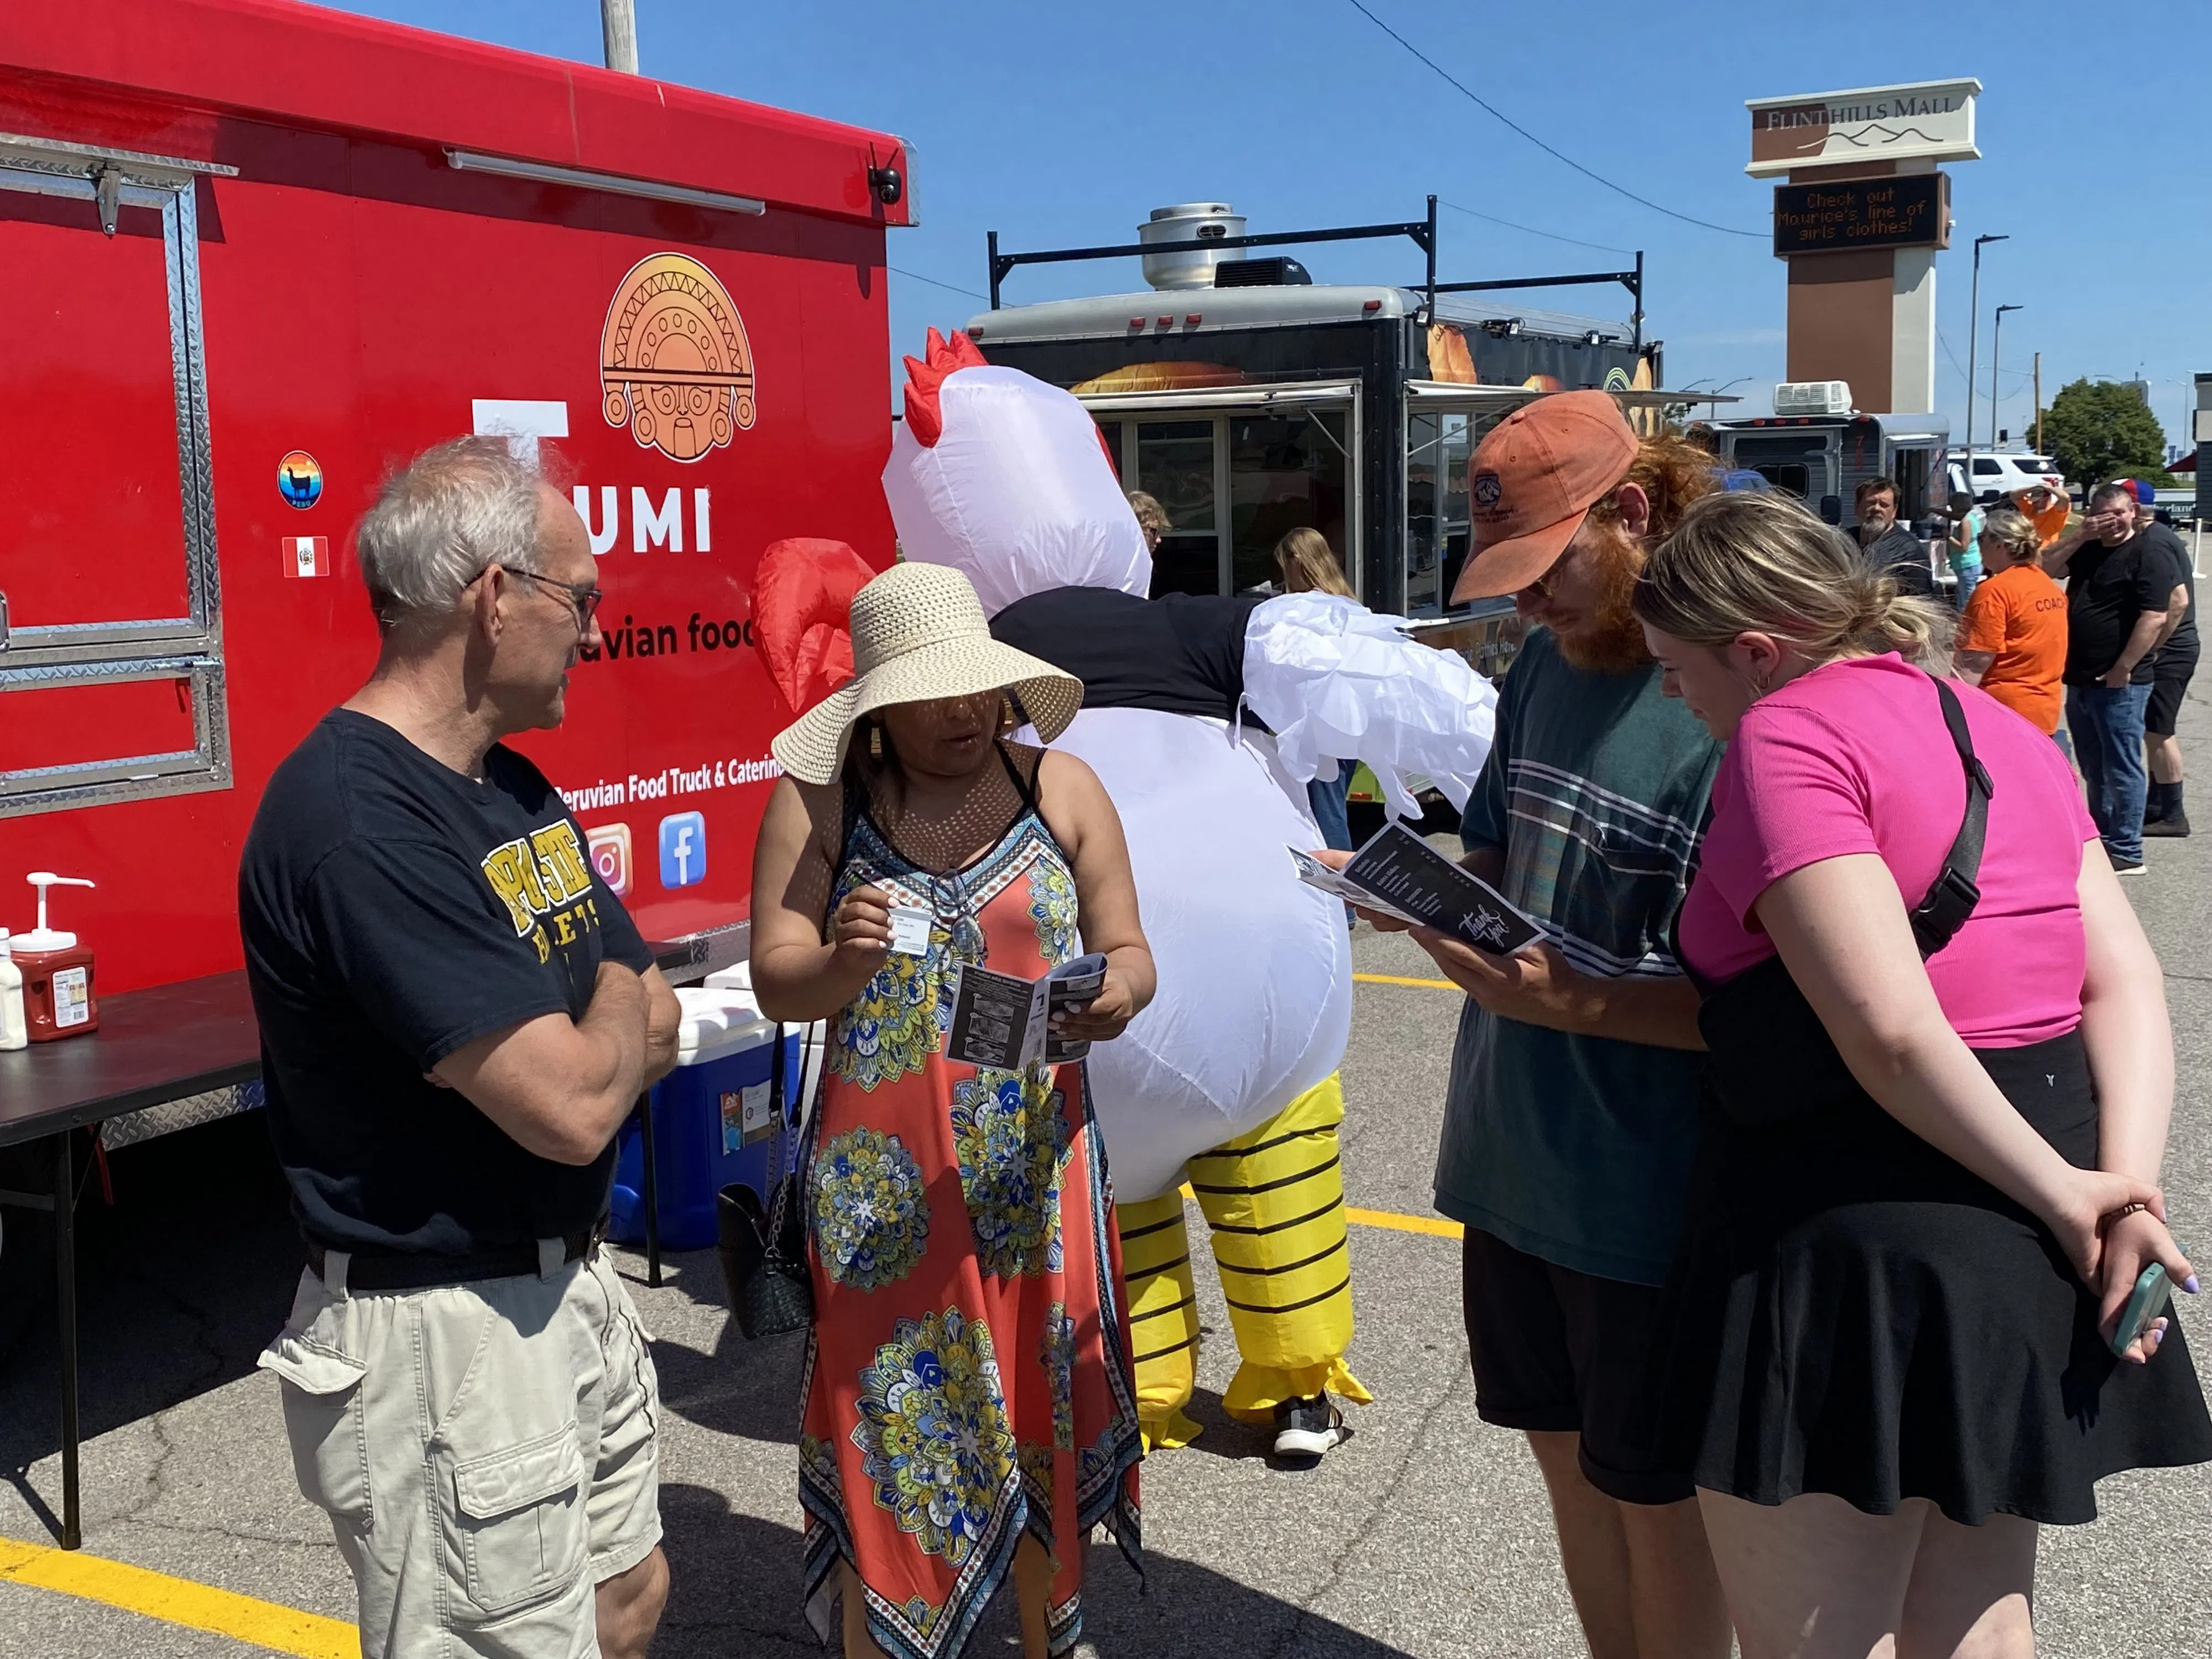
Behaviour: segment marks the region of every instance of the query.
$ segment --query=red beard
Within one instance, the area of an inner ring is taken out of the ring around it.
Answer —
[[[1601,570],[1601,590],[1589,627],[1571,635],[1556,635],[1559,650],[1571,665],[1585,672],[1625,675],[1652,661],[1632,607],[1634,588],[1645,559],[1641,544],[1616,526],[1608,526],[1608,532],[1596,551]]]

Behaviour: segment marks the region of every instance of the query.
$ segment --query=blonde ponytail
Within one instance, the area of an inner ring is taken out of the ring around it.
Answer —
[[[2011,507],[2002,507],[1990,509],[1985,516],[1983,533],[1996,541],[2014,564],[2039,558],[2042,543],[2033,521],[2024,514]]]
[[[1861,653],[1893,651],[1935,672],[1948,671],[1953,624],[1946,611],[1929,600],[1903,592],[1895,579],[1872,568],[1855,543],[1822,522],[1793,498],[1770,493],[1732,492],[1711,495],[1688,507],[1674,532],[1649,553],[1632,605],[1638,619],[1686,643],[1718,647],[1747,630],[1772,634],[1816,662]]]

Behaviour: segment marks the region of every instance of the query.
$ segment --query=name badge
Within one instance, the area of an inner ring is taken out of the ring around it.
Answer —
[[[932,912],[921,907],[899,905],[891,907],[890,913],[891,935],[890,951],[917,957],[927,956],[933,917]]]

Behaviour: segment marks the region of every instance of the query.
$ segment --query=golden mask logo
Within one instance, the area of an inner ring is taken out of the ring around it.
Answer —
[[[641,261],[623,278],[611,303],[602,337],[601,370],[605,417],[612,427],[629,426],[636,442],[681,462],[691,462],[730,442],[735,432],[752,427],[756,416],[753,362],[742,320],[726,289],[706,266],[684,255],[664,252]]]

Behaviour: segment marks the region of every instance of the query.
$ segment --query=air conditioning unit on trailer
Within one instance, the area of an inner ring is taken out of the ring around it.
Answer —
[[[1850,385],[1839,380],[1777,384],[1772,399],[1776,416],[1846,415],[1853,411]]]

